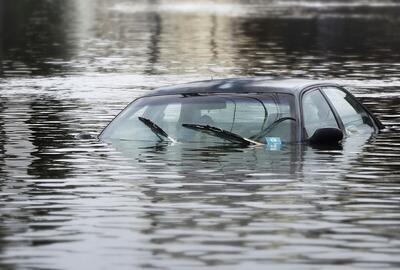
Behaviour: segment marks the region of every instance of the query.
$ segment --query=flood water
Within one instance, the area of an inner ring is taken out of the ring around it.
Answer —
[[[0,269],[277,269],[400,269],[400,2],[380,0],[336,1],[230,0],[210,1],[157,0],[139,1],[117,0],[13,0],[0,3]],[[391,129],[372,137],[345,140],[343,149],[319,150],[299,145],[275,151],[262,148],[225,148],[207,145],[114,143],[107,144],[80,134],[98,134],[107,123],[134,98],[160,86],[205,79],[239,76],[263,76],[326,79],[341,83],[359,98]]]

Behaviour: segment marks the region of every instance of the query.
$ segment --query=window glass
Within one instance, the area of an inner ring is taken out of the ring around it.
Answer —
[[[118,121],[113,120],[109,125],[104,131],[102,135],[106,135],[108,137],[113,139],[116,138],[124,140],[144,140],[157,141],[158,137],[149,129],[141,123],[138,119],[138,117],[148,117],[144,114],[149,110],[148,104],[143,106],[138,106],[133,108],[129,108],[125,110],[117,117]],[[137,101],[138,105],[142,103],[141,101]],[[125,123],[122,125],[119,123]]]
[[[273,123],[282,118],[293,117],[294,113],[294,99],[292,95],[282,94],[258,94],[250,95],[220,94],[221,95],[198,96],[189,96],[175,95],[140,98],[129,106],[118,116],[112,122],[101,134],[101,138],[135,140],[148,140],[155,141],[159,140],[152,130],[139,120],[139,117],[147,118],[163,129],[169,136],[183,142],[202,141],[213,141],[226,142],[226,140],[219,138],[182,126],[184,124],[207,125],[235,133],[243,137],[250,138],[267,131],[264,136],[259,136],[258,140],[265,142],[265,136],[280,137],[281,141],[286,142],[295,140],[295,121],[283,121],[274,126]],[[273,128],[268,129],[272,124]]]
[[[292,95],[286,94],[277,94],[277,99],[271,99],[266,105],[268,113],[268,117],[263,129],[269,131],[265,135],[264,140],[268,137],[275,138],[279,138],[283,142],[291,142],[296,141],[296,117],[294,107],[294,100]],[[285,119],[284,122],[280,120]]]
[[[351,134],[357,133],[372,132],[374,129],[373,124],[371,119],[367,113],[357,101],[352,97],[343,91],[337,88],[333,87],[324,87],[323,90],[335,108],[341,119],[346,129],[346,133]]]
[[[330,109],[329,105],[319,90],[314,90],[305,94],[302,101],[303,109],[303,114],[304,126],[307,133],[307,137],[311,137],[317,129],[331,127],[335,128],[339,128],[337,122],[331,109]]]

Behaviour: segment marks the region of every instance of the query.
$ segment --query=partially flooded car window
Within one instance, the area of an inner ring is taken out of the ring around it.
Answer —
[[[303,112],[304,126],[308,137],[311,137],[318,128],[339,128],[336,120],[334,115],[327,102],[319,90],[313,90],[308,92],[304,95],[302,103],[303,107]]]
[[[362,106],[349,95],[337,88],[333,87],[325,87],[322,89],[332,103],[340,117],[346,129],[346,133],[350,134],[359,133],[370,133],[374,131],[374,127],[371,119],[367,112],[362,108]]]
[[[222,138],[218,138],[187,128],[183,124],[210,126],[225,130],[247,138],[262,134],[258,141],[263,141],[267,137],[277,137],[284,142],[290,142],[295,140],[295,121],[277,121],[277,120],[294,117],[294,107],[293,96],[288,94],[278,94],[227,95],[220,94],[216,95],[177,95],[146,97],[138,99],[126,108],[104,131],[101,135],[101,139],[143,140],[148,142],[161,139],[152,129],[142,123],[138,117],[147,119],[165,132],[171,137],[182,142],[208,141],[213,142],[227,142]],[[266,130],[266,135],[262,133]]]

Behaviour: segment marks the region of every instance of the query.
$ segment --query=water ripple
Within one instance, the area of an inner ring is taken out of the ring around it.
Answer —
[[[134,3],[120,0],[74,1],[46,1],[38,0],[38,4],[18,9],[10,2],[0,24],[1,35],[0,80],[0,269],[140,269],[144,268],[163,269],[264,269],[266,265],[273,269],[334,269],[399,268],[400,238],[400,195],[398,154],[400,145],[399,36],[398,3],[394,1],[281,1],[225,1],[194,3],[179,1],[138,1]],[[123,108],[133,99],[157,87],[190,81],[251,75],[255,76],[294,77],[330,80],[344,85],[375,113],[387,127],[382,133],[370,138],[347,139],[340,150],[317,150],[302,144],[273,151],[260,147],[247,149],[196,144],[177,144],[121,142],[104,143],[89,135],[97,134]],[[15,28],[2,27],[3,21]]]

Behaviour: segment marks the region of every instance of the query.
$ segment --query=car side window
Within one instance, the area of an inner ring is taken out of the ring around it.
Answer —
[[[304,94],[302,101],[304,126],[308,138],[312,136],[317,129],[322,128],[339,128],[337,122],[333,113],[328,103],[322,94],[319,90],[312,90]]]
[[[326,95],[336,110],[343,123],[348,134],[368,132],[374,132],[374,126],[372,120],[368,114],[363,108],[352,96],[341,90],[335,87],[324,87],[323,90]]]

